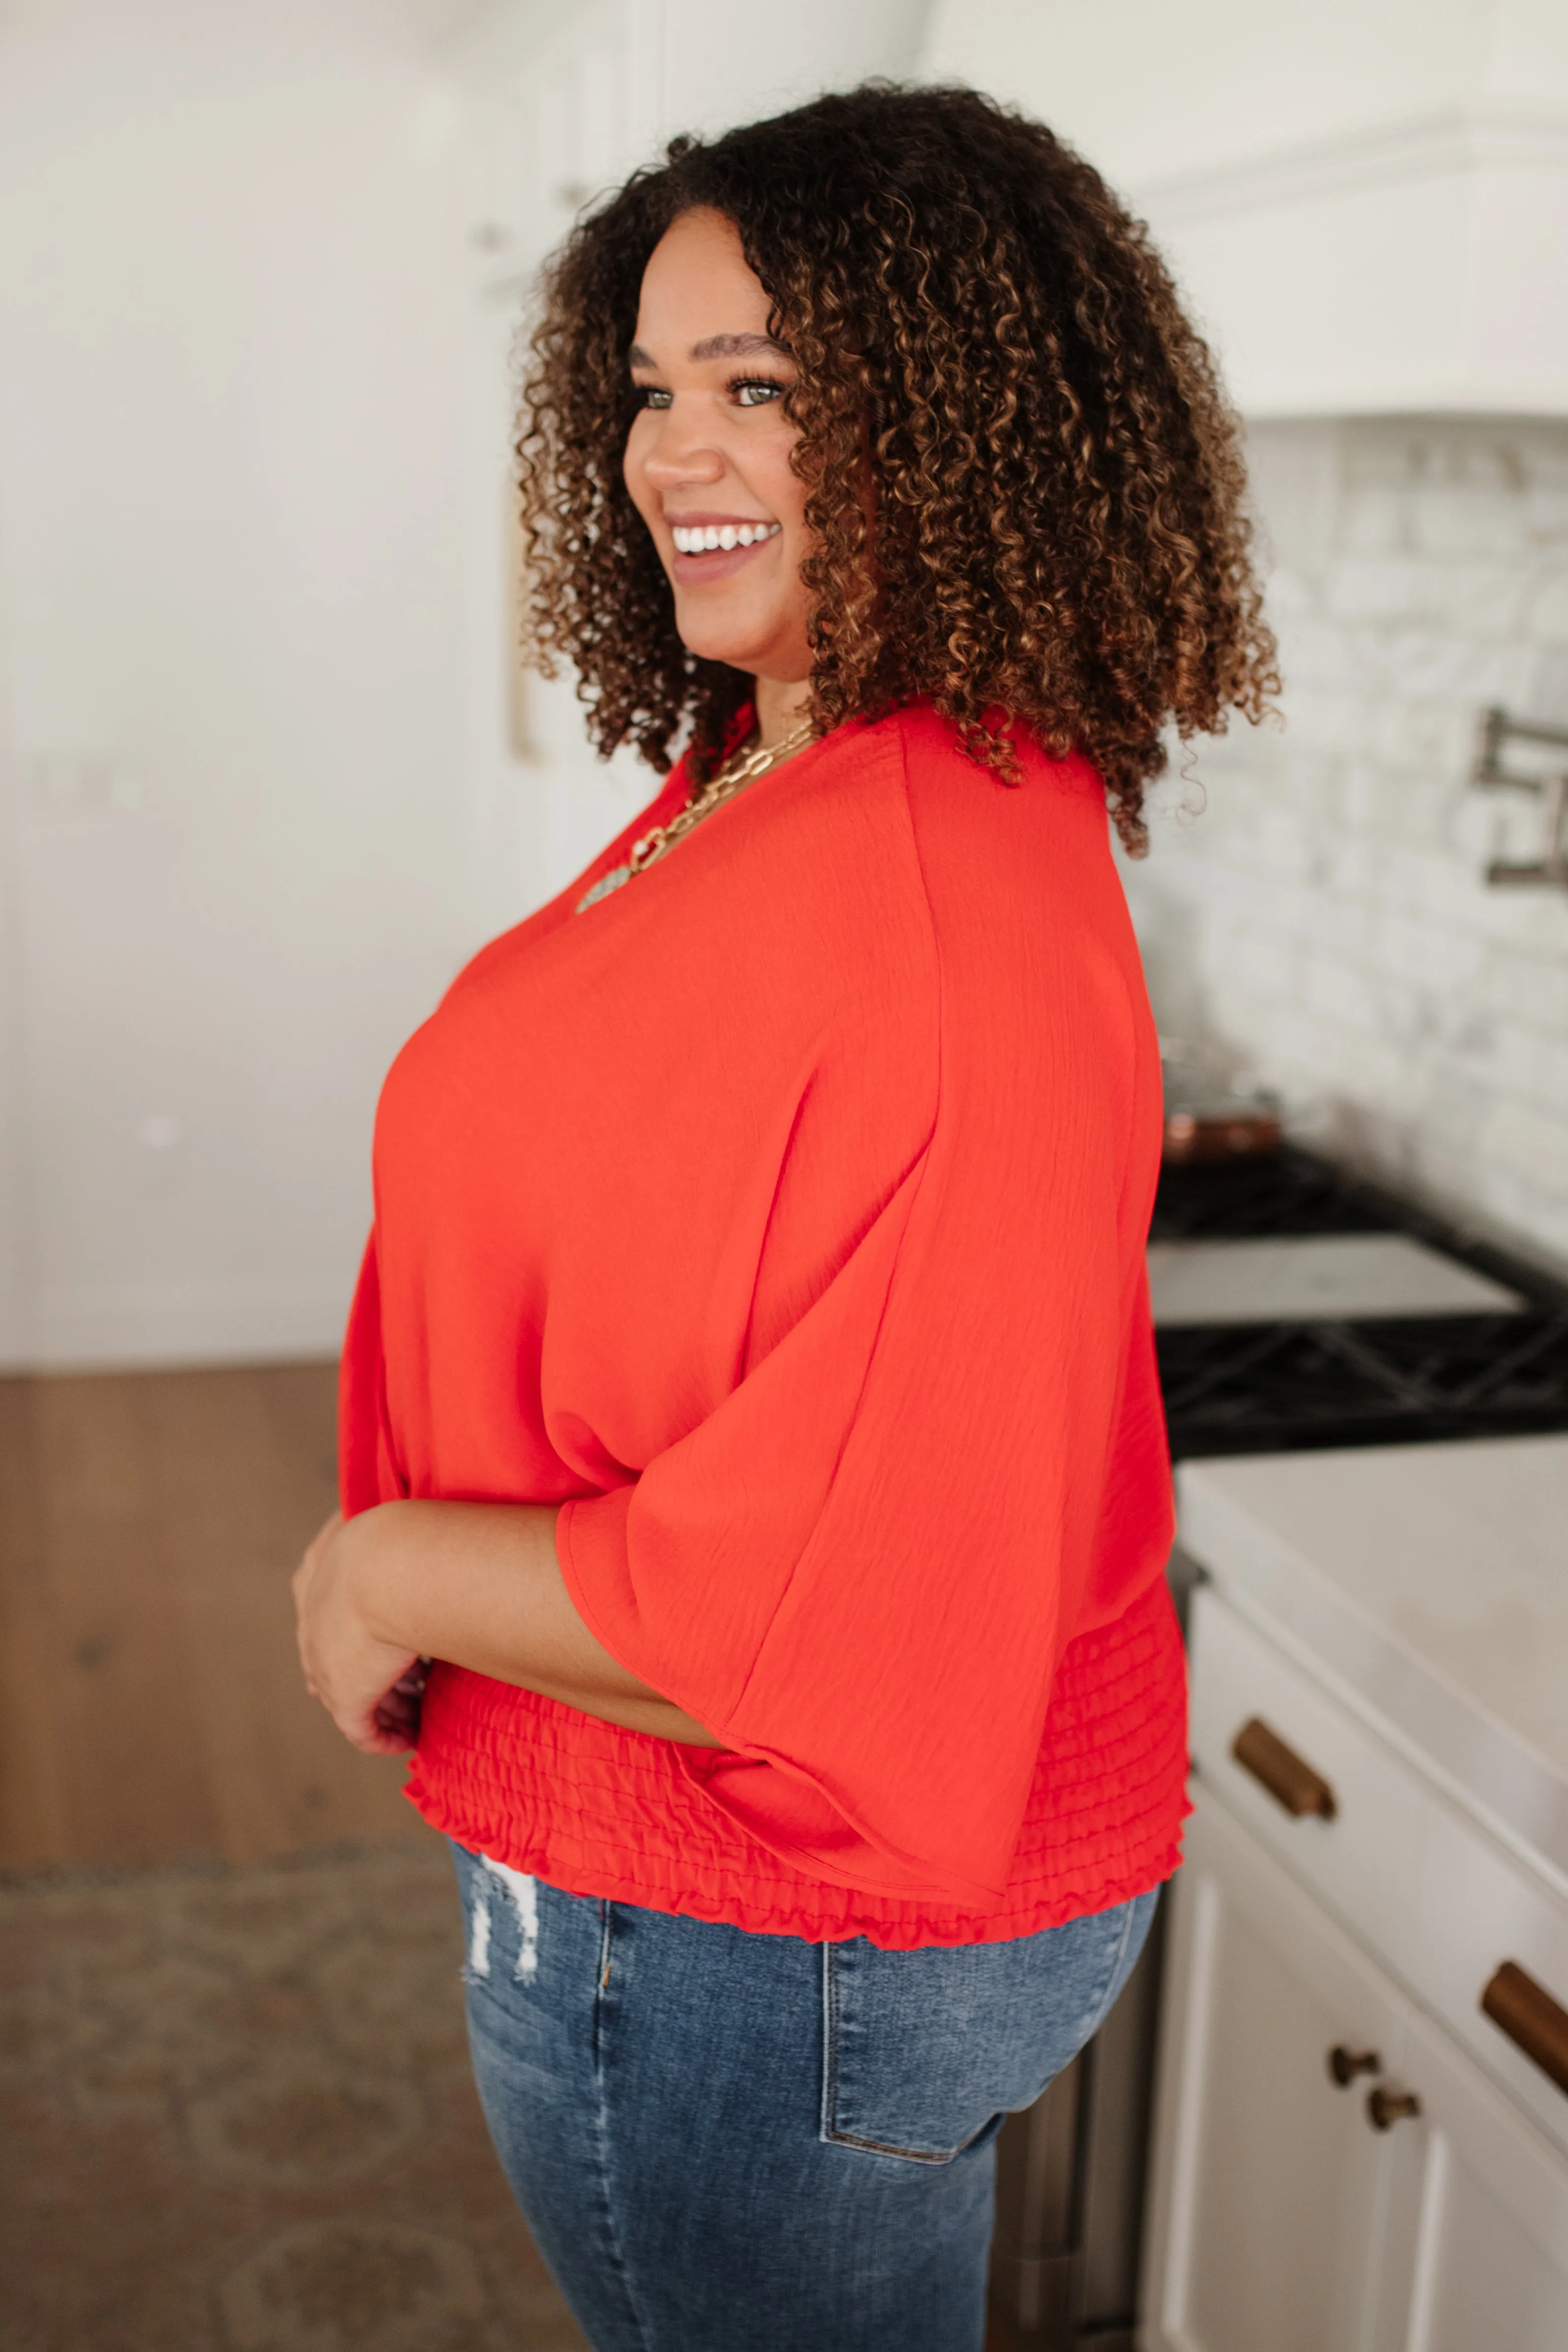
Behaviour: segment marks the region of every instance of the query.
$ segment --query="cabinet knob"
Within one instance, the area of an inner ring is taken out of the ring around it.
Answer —
[[[1379,2084],[1367,2094],[1366,2111],[1371,2124],[1379,2131],[1388,2131],[1398,2120],[1417,2118],[1422,2112],[1421,2102],[1415,2095],[1387,2084]]]
[[[1333,2046],[1327,2055],[1328,2070],[1333,2082],[1341,2087],[1349,2086],[1359,2075],[1381,2074],[1383,2063],[1379,2054],[1373,2051],[1354,2051],[1343,2043]]]
[[[1339,1810],[1331,1785],[1260,1718],[1252,1717],[1237,1732],[1230,1752],[1237,1764],[1258,1780],[1283,1809],[1295,1817],[1314,1816],[1331,1822]]]

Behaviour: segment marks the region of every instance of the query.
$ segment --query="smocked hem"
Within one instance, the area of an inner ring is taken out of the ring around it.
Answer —
[[[1016,1939],[1126,1903],[1164,1883],[1183,1860],[1180,1826],[1193,1808],[1184,1796],[1176,1827],[1152,1854],[1095,1879],[1086,1873],[1052,1880],[1050,1894],[984,1915],[962,1915],[899,1899],[896,1916],[877,1910],[874,1899],[845,1891],[842,1906],[814,1902],[781,1890],[776,1897],[763,1900],[735,1886],[711,1891],[690,1878],[668,1885],[657,1883],[646,1862],[635,1871],[618,1871],[604,1863],[572,1862],[543,1844],[519,1842],[502,1826],[479,1821],[412,1782],[403,1791],[429,1825],[459,1843],[570,1895],[625,1903],[669,1916],[731,1926],[754,1934],[794,1936],[816,1944],[863,1937],[882,1950],[954,1947]]]
[[[1187,1767],[1184,1658],[1163,1580],[1137,1595],[1120,1619],[1072,1643],[1064,1656],[1007,1886],[994,1902],[966,1904],[916,1886],[900,1895],[838,1885],[773,1851],[718,1810],[685,1774],[668,1743],[619,1728],[522,1690],[449,1667],[437,1667],[427,1688],[422,1740],[405,1793],[436,1829],[566,1892],[819,1943],[865,1936],[883,1949],[1013,1939],[1117,1905],[1158,1885],[1179,1864]]]

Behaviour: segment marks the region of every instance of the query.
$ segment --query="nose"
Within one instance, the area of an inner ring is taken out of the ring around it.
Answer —
[[[719,450],[703,436],[701,412],[685,408],[678,398],[668,409],[652,412],[657,420],[657,430],[645,443],[640,460],[648,484],[662,492],[679,487],[715,483],[724,472],[724,460]]]

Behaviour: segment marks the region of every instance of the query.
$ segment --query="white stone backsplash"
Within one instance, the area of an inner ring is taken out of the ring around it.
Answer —
[[[1249,438],[1255,495],[1270,555],[1269,601],[1285,679],[1282,728],[1238,728],[1183,759],[1156,792],[1150,859],[1123,867],[1163,1032],[1279,1088],[1292,1132],[1568,1266],[1568,890],[1489,887],[1489,860],[1540,855],[1542,803],[1532,795],[1478,792],[1469,783],[1482,710],[1500,702],[1515,717],[1568,726],[1568,420],[1342,419],[1258,425]]]

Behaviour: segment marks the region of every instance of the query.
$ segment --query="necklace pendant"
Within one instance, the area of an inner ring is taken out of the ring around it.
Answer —
[[[633,868],[624,864],[610,870],[591,886],[577,903],[574,912],[581,913],[621,887],[632,878]]]

